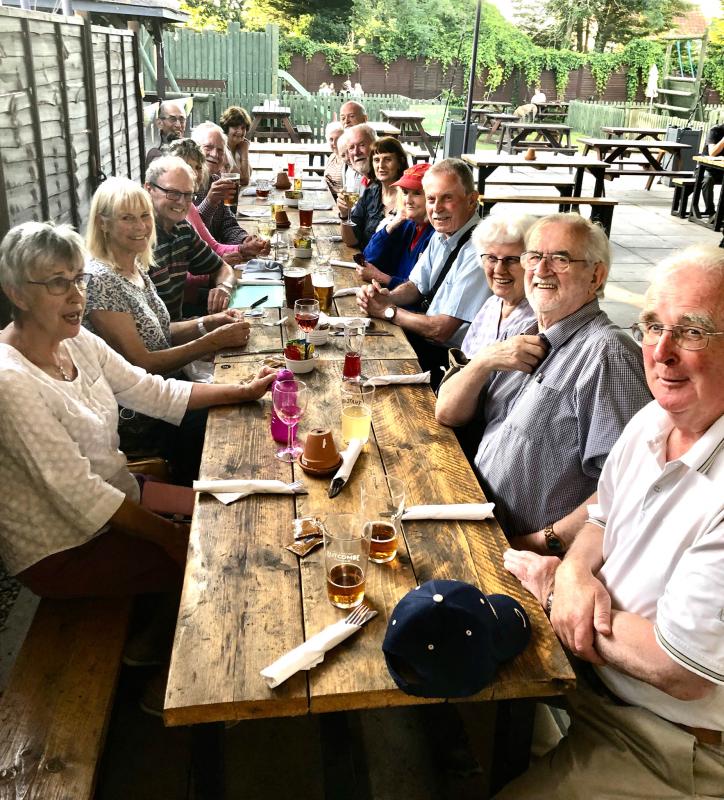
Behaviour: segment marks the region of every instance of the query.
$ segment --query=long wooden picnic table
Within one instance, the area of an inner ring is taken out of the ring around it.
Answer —
[[[208,495],[199,495],[194,511],[186,570],[166,693],[164,718],[167,726],[415,704],[429,702],[400,692],[387,672],[380,645],[393,607],[408,590],[431,578],[453,578],[471,582],[487,593],[507,592],[527,608],[533,630],[532,643],[519,657],[501,667],[493,682],[470,700],[496,700],[557,695],[574,686],[572,670],[541,608],[501,566],[506,540],[495,520],[476,522],[404,522],[398,557],[389,565],[371,565],[365,593],[380,615],[353,637],[327,654],[322,664],[308,672],[297,673],[276,689],[269,689],[259,670],[344,614],[327,601],[322,551],[318,550],[301,560],[283,547],[292,540],[292,521],[296,516],[360,510],[359,479],[364,474],[391,474],[404,480],[407,504],[482,502],[485,497],[452,432],[434,420],[434,395],[428,385],[378,386],[373,404],[372,433],[343,492],[332,501],[326,496],[330,478],[315,478],[273,457],[278,445],[269,437],[270,397],[245,405],[213,408],[209,414],[200,478],[232,478],[303,479],[308,495],[252,495],[227,506]],[[302,438],[311,428],[330,427],[340,447],[340,395],[343,350],[334,343],[319,348],[326,353],[313,372],[302,377],[313,393],[300,429]],[[281,347],[288,330],[257,325],[248,348],[232,358],[217,358],[215,381],[236,382],[250,378],[259,367],[259,350]],[[368,375],[419,372],[413,351],[392,337],[366,337],[362,371]],[[357,273],[345,267],[334,267],[337,286],[353,285]],[[356,313],[354,297],[335,300],[338,314]],[[336,257],[347,258],[350,250],[340,245]],[[319,226],[321,235],[329,235],[329,226]]]
[[[520,121],[516,122],[504,122],[501,126],[501,133],[496,151],[500,153],[505,149],[511,154],[531,146],[553,151],[567,151],[571,150],[570,138],[571,130],[569,126],[561,124],[543,123],[534,122],[530,123]],[[529,140],[530,135],[536,137],[534,141]]]
[[[643,175],[649,177],[646,188],[650,190],[654,177],[691,177],[693,172],[681,169],[682,152],[691,148],[688,144],[670,141],[658,141],[650,139],[602,139],[583,137],[579,141],[584,147],[584,156],[594,151],[607,168],[606,179],[611,180],[626,175]],[[663,157],[670,153],[672,160],[671,166],[663,165]],[[642,160],[635,161],[630,157],[640,155]]]
[[[660,140],[668,133],[666,128],[635,127],[617,126],[602,126],[601,131],[606,134],[608,139],[619,138],[645,139],[650,138],[656,140]]]

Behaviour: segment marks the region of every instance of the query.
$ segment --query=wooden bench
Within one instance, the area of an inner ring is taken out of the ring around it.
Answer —
[[[176,82],[179,88],[186,91],[206,93],[226,93],[227,87],[227,80],[222,80],[183,78],[177,78]]]
[[[305,125],[296,125],[295,129],[301,141],[310,141],[313,137],[313,131],[311,126]]]
[[[689,198],[693,192],[695,184],[695,180],[692,176],[691,178],[674,178],[671,182],[674,187],[674,192],[672,200],[671,215],[678,216],[685,219],[688,215],[688,202]]]
[[[558,146],[554,147],[546,142],[531,142],[512,146],[512,152],[524,152],[531,148],[535,150],[557,153],[568,155],[577,155],[579,151],[577,147],[573,146]]]
[[[7,686],[0,700],[0,797],[48,800],[52,798],[93,798],[98,767],[112,708],[127,630],[130,600],[113,599],[42,600],[10,674]]]
[[[520,187],[525,186],[554,186],[562,194],[569,191],[573,187],[575,182],[572,177],[566,177],[558,175],[551,175],[547,173],[537,176],[514,176],[514,179],[507,178],[497,178],[492,176],[486,180],[485,185],[503,185]]]
[[[538,196],[512,195],[498,197],[480,196],[478,200],[483,210],[483,217],[488,216],[494,205],[498,203],[533,204],[556,204],[560,212],[565,212],[573,210],[579,211],[579,205],[591,205],[591,220],[600,224],[610,238],[613,211],[618,201],[605,198],[586,198],[571,196]]]

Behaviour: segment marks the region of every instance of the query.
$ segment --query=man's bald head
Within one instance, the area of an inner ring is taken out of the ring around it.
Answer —
[[[360,103],[353,101],[348,101],[340,108],[340,121],[344,129],[367,122],[368,118],[365,107]]]

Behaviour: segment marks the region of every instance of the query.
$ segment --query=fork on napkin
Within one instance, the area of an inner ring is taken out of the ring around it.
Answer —
[[[223,503],[227,505],[239,499],[255,493],[266,494],[276,493],[281,494],[306,494],[307,490],[301,480],[288,483],[278,480],[248,480],[233,479],[229,480],[204,480],[194,481],[193,488],[197,493],[206,492],[211,494]]]
[[[299,646],[288,652],[259,672],[266,680],[269,688],[275,688],[301,669],[309,670],[323,661],[325,653],[357,631],[379,613],[364,601],[351,612],[346,618],[326,627]]]

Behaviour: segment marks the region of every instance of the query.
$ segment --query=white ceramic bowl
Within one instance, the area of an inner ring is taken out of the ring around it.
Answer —
[[[301,360],[293,360],[285,357],[286,365],[287,369],[291,370],[294,374],[303,374],[311,372],[315,368],[315,363],[318,358],[318,354],[315,352],[310,358]]]
[[[299,200],[298,199],[290,198],[285,198],[285,206],[294,208],[298,207]]]
[[[312,248],[303,248],[293,247],[293,254],[295,258],[300,258],[304,259],[312,257]]]

